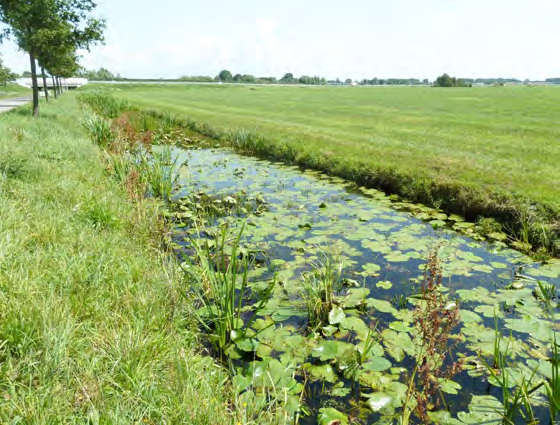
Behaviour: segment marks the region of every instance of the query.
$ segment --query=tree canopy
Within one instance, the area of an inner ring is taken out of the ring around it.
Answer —
[[[466,87],[470,85],[464,81],[460,78],[452,77],[446,73],[444,73],[444,74],[438,77],[437,78],[433,85],[435,87]]]
[[[0,84],[1,86],[2,84],[7,92],[7,83],[12,80],[16,77],[14,73],[8,68],[5,66],[2,58],[0,55]]]
[[[233,78],[232,73],[228,70],[222,70],[218,75],[218,79],[222,82],[228,82],[233,80]]]
[[[19,48],[29,54],[33,84],[33,106],[34,116],[39,114],[39,100],[37,78],[37,61],[53,75],[69,76],[78,69],[78,61],[77,50],[82,49],[88,50],[92,45],[99,42],[103,42],[104,21],[90,16],[96,7],[95,1],[91,0],[0,0],[0,20],[8,26],[2,34],[2,38],[9,37],[15,41]]]

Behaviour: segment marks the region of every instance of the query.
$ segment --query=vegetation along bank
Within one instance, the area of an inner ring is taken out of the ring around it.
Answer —
[[[198,325],[187,313],[192,302],[182,296],[183,276],[162,247],[165,230],[161,219],[160,200],[134,195],[143,183],[132,176],[126,185],[108,174],[103,151],[92,143],[81,125],[83,115],[72,93],[44,107],[42,117],[32,120],[26,107],[0,115],[0,423],[161,423],[232,424],[244,419],[231,414],[236,402],[229,391],[228,374],[212,360],[199,354]]]

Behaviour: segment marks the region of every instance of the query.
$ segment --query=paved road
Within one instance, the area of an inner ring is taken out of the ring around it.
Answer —
[[[0,98],[0,113],[6,112],[18,107],[31,101],[31,97],[19,97],[21,98],[4,99]]]

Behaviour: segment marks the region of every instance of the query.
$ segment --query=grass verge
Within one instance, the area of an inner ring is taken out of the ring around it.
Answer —
[[[150,200],[130,201],[124,187],[108,176],[100,160],[100,150],[88,140],[78,123],[80,111],[72,93],[45,108],[40,119],[33,120],[21,109],[0,116],[0,423],[167,423],[218,424],[235,422],[228,399],[228,375],[209,358],[198,354],[197,325],[186,312],[191,307],[181,293],[181,280],[174,263],[161,248],[162,231],[158,203]]]
[[[19,84],[8,83],[6,87],[0,85],[0,100],[29,96],[31,95],[31,90],[25,87],[18,85]]]

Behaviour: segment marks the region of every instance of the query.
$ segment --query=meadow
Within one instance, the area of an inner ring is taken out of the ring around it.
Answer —
[[[156,423],[229,424],[237,421],[231,414],[228,374],[211,359],[200,354],[197,323],[183,313],[192,303],[182,296],[183,280],[182,274],[163,248],[164,229],[159,201],[150,199],[133,201],[124,187],[107,173],[103,151],[90,141],[82,125],[83,114],[72,94],[44,106],[41,118],[32,120],[28,106],[0,115],[0,423]]]
[[[186,85],[123,85],[105,89],[139,107],[168,112],[212,127],[222,134],[231,131],[248,131],[266,140],[254,149],[259,156],[284,157],[302,165],[331,172],[336,175],[453,212],[462,214],[473,220],[483,216],[494,217],[511,227],[512,238],[558,250],[551,241],[557,237],[560,206],[560,149],[557,117],[560,112],[560,89],[553,87],[502,87],[442,89],[423,87],[317,87]],[[527,225],[535,225],[531,235],[527,236]]]
[[[10,83],[5,86],[0,87],[0,100],[27,96],[31,96],[31,90],[16,84]]]

